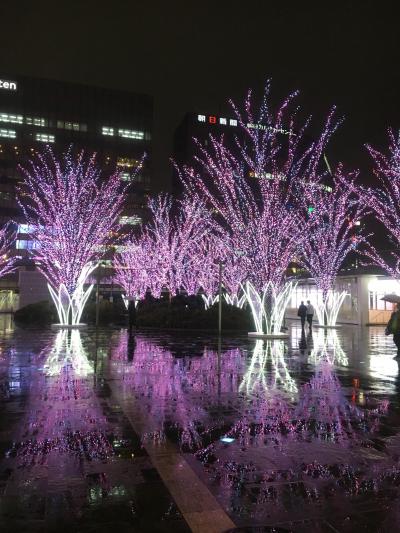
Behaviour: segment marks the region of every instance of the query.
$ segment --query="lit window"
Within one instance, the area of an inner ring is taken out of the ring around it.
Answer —
[[[33,232],[34,228],[28,224],[24,223],[22,224],[18,224],[17,233],[22,234],[30,234]]]
[[[39,247],[37,242],[36,241],[28,240],[16,240],[16,249],[23,250],[21,249],[29,250],[38,249]]]
[[[8,201],[12,200],[12,196],[10,192],[2,192],[4,191],[0,192],[0,200],[3,200]]]
[[[120,175],[120,179],[123,181],[131,181],[132,177],[132,175],[128,172],[122,172]]]
[[[4,113],[0,113],[0,122],[5,122],[9,123],[22,124],[23,122],[23,116],[21,115],[17,115]]]
[[[198,121],[201,122],[206,122],[206,116],[204,115],[200,115],[200,113],[197,117]]]
[[[140,165],[140,161],[135,159],[120,157],[117,160],[117,165],[118,167],[127,168],[134,168],[139,166]]]
[[[16,138],[16,134],[15,130],[4,129],[0,129],[0,137],[9,138]]]
[[[136,225],[141,223],[142,221],[141,217],[137,216],[138,215],[134,215],[132,216],[124,216],[120,217],[119,223],[122,225]]]
[[[25,123],[29,125],[31,125],[43,127],[48,125],[48,121],[46,119],[38,117],[25,117]]]
[[[230,119],[229,121],[229,125],[232,126],[237,126],[237,120],[235,119]]]
[[[65,122],[64,128],[67,130],[71,130],[78,131],[80,130],[80,126],[79,123]]]
[[[219,120],[219,123],[222,125],[227,125],[227,120],[226,118],[222,118],[222,116]]]
[[[54,135],[48,134],[36,133],[35,136],[35,140],[40,142],[53,143],[55,142],[55,138]]]
[[[114,134],[114,128],[108,127],[104,127],[103,125],[102,130],[102,134],[104,135],[113,136]]]
[[[87,131],[87,125],[73,122],[57,120],[57,128],[62,129],[77,131]]]
[[[117,134],[121,137],[126,138],[135,139],[139,140],[144,139],[144,132],[142,131],[131,130],[123,129],[119,129]]]
[[[128,249],[130,248],[126,245],[116,245],[115,247],[115,251],[118,253],[122,253],[122,252],[130,250]]]

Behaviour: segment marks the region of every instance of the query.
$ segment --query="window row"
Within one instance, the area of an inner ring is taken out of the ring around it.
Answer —
[[[47,119],[39,117],[27,117],[29,116],[24,117],[21,115],[4,113],[0,113],[0,122],[7,123],[18,124],[22,124],[24,123],[28,125],[39,126],[43,127],[49,125],[49,121]]]
[[[45,133],[35,133],[35,140],[39,142],[54,143],[55,141],[55,136],[51,134]],[[0,137],[5,138],[7,138],[16,139],[17,135],[15,130],[6,129],[0,128]]]
[[[116,135],[123,138],[127,138],[137,140],[142,140],[145,138],[145,134],[143,131],[123,129],[115,129],[117,128],[103,126],[102,129],[102,134],[106,136],[116,136]]]
[[[24,124],[43,127],[53,127],[54,125],[53,121],[40,117],[32,117],[16,114],[0,113],[0,123],[20,124]],[[150,139],[150,135],[143,131],[109,127],[102,126],[102,135],[109,136],[118,136],[124,138],[137,140]],[[83,123],[59,120],[57,120],[56,125],[57,129],[62,129],[74,131],[87,132],[88,128],[87,124]]]
[[[136,215],[131,215],[133,216],[121,216],[119,220],[119,223],[122,225],[137,225],[141,223],[142,222],[142,218]]]

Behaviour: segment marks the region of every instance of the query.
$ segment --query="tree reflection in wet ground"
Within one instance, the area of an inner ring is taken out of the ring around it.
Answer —
[[[59,531],[112,531],[117,527],[119,531],[189,531],[174,502],[121,409],[111,398],[108,385],[103,375],[104,342],[96,348],[92,335],[82,335],[77,331],[61,331],[18,331],[2,338],[0,364],[1,396],[0,443],[2,455],[0,466],[1,531]]]
[[[54,331],[9,331],[2,336],[0,363],[0,394],[2,403],[0,480],[2,521],[16,530],[49,531],[79,525],[79,531],[91,531],[94,523],[104,532],[114,524],[146,531],[184,531],[187,526],[178,510],[180,502],[174,501],[146,452],[147,446],[160,447],[171,442],[239,528],[273,525],[294,531],[392,531],[400,528],[400,518],[397,503],[400,489],[399,370],[391,340],[385,337],[382,328],[343,327],[337,330],[315,330],[312,336],[303,334],[294,322],[289,341],[254,341],[243,337],[222,339],[220,351],[215,337],[140,333],[130,338],[125,330],[82,331],[75,336]],[[137,417],[127,417],[124,408],[128,404]]]

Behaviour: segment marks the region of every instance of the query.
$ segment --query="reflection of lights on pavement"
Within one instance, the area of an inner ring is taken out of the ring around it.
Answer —
[[[44,368],[46,376],[55,376],[60,374],[63,367],[70,364],[77,376],[86,376],[93,373],[93,366],[88,359],[84,347],[83,347],[79,330],[74,330],[70,331],[63,329],[58,332],[52,348],[47,358]]]
[[[398,374],[399,370],[399,366],[396,360],[394,359],[392,354],[384,354],[374,355],[370,354],[370,369],[372,377],[376,377],[385,376],[391,378],[396,378]]]
[[[341,346],[340,340],[335,330],[329,330],[325,331],[320,329],[314,337],[314,344],[309,357],[309,362],[316,363],[322,360],[328,360],[332,364],[339,364],[344,366],[348,366],[348,358]]]
[[[280,388],[288,392],[297,393],[298,389],[296,384],[292,377],[291,377],[284,358],[285,354],[285,347],[283,341],[277,340],[257,340],[253,350],[251,361],[239,387],[239,392],[245,391],[251,393],[258,389],[264,392],[273,390]],[[271,364],[273,371],[269,371],[267,364]]]
[[[235,441],[235,439],[231,437],[223,436],[225,437],[220,438],[220,441],[224,443],[229,444]]]

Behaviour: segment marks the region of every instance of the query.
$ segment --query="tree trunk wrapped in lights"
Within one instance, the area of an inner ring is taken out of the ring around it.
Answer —
[[[75,156],[68,152],[58,159],[49,148],[43,154],[39,154],[23,171],[25,180],[19,189],[18,200],[26,219],[32,231],[31,237],[36,244],[33,254],[38,268],[47,279],[50,292],[57,309],[60,326],[79,326],[84,306],[89,296],[93,286],[87,286],[88,277],[94,270],[106,247],[111,241],[124,200],[124,193],[118,172],[103,180],[96,165],[95,154],[87,158],[83,151]]]
[[[323,154],[327,144],[338,124],[334,119],[334,110],[330,113],[320,136],[314,141],[307,141],[305,134],[309,121],[299,126],[295,111],[289,112],[295,94],[289,96],[274,114],[269,108],[269,85],[267,85],[260,108],[253,112],[251,91],[247,95],[243,113],[232,103],[241,136],[236,138],[236,147],[227,147],[223,137],[217,138],[211,135],[207,145],[197,142],[198,154],[193,167],[185,166],[179,170],[183,182],[189,193],[202,197],[213,214],[216,225],[229,234],[232,245],[231,254],[240,253],[242,267],[237,282],[242,283],[246,298],[252,309],[257,333],[279,336],[286,305],[294,288],[286,279],[286,272],[308,230],[308,222],[304,225],[300,222],[301,198],[310,183],[319,183],[324,179]]]
[[[5,224],[0,230],[0,278],[12,272],[15,268],[15,264],[17,257],[11,255],[11,251],[14,246],[15,237],[15,233],[12,229],[10,224]]]
[[[340,268],[348,254],[357,249],[365,239],[361,225],[366,209],[356,194],[352,176],[344,173],[342,168],[338,167],[333,177],[333,186],[328,188],[319,184],[310,185],[306,192],[305,198],[304,214],[310,208],[304,223],[309,229],[299,248],[299,261],[308,271],[314,279],[317,287],[322,296],[320,301],[315,302],[316,312],[320,326],[335,327],[340,308],[347,294],[347,291],[335,292],[335,281]]]

